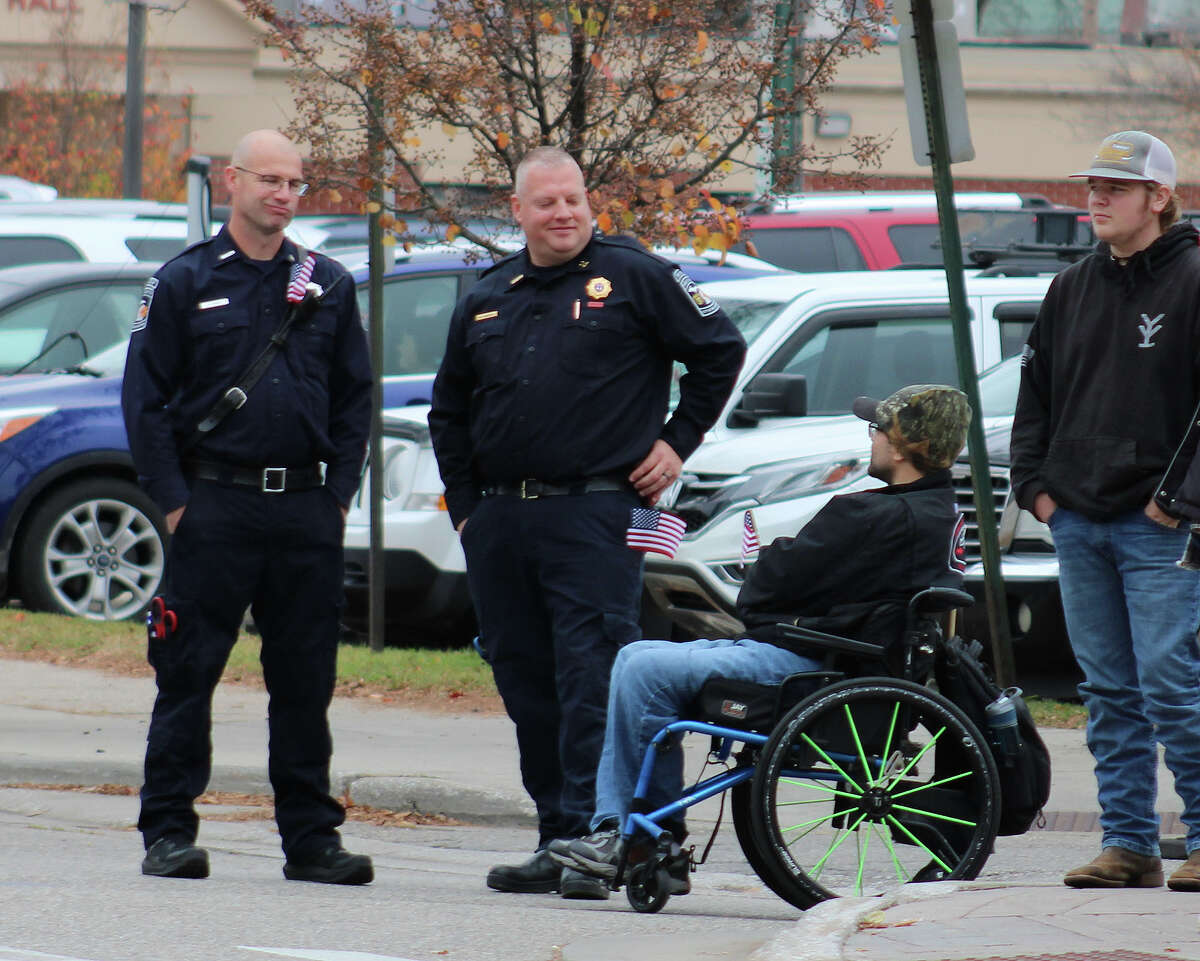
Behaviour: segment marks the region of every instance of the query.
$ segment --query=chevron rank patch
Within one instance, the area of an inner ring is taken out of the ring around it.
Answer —
[[[146,328],[148,315],[153,298],[159,282],[158,277],[151,277],[145,285],[135,317],[131,332],[136,333]]]

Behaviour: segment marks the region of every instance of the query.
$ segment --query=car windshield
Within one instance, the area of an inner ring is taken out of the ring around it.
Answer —
[[[78,365],[79,369],[91,373],[103,376],[115,376],[123,373],[129,341],[126,339],[105,349]]]
[[[754,342],[776,315],[786,306],[786,302],[722,298],[718,302],[742,335],[748,345]],[[687,369],[677,361],[673,366],[672,381],[669,402],[669,409],[674,410],[680,398],[679,381]]]
[[[1019,386],[1021,369],[1020,356],[1015,356],[1007,359],[989,369],[980,375],[979,382],[980,401],[984,417],[1010,417],[1014,414]]]

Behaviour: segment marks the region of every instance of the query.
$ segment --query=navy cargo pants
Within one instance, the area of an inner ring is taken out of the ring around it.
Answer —
[[[486,497],[471,514],[462,537],[472,595],[480,623],[482,643],[509,716],[515,722],[523,784],[538,808],[540,847],[557,837],[576,837],[587,833],[595,802],[595,777],[603,741],[610,670],[620,646],[639,638],[638,615],[643,555],[625,546],[625,532],[638,497],[632,491],[549,496],[526,500],[504,495]]]
[[[345,811],[329,794],[329,764],[333,745],[326,717],[335,681],[343,570],[342,551],[343,519],[338,503],[324,487],[278,494],[198,480],[168,550],[163,597],[179,623],[176,631],[162,640],[150,640],[149,659],[156,672],[158,692],[150,724],[138,826],[147,848],[164,836],[193,842],[199,829],[193,801],[206,788],[211,772],[211,700],[249,605],[261,637],[261,658],[269,700],[269,775],[275,793],[276,817],[285,855],[301,858],[337,839]]]

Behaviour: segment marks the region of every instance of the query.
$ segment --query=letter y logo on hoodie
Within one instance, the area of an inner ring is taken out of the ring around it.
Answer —
[[[1165,315],[1161,313],[1152,319],[1146,313],[1141,314],[1142,323],[1137,326],[1142,335],[1142,342],[1137,345],[1140,348],[1148,348],[1156,346],[1152,341],[1153,336],[1163,327],[1159,322]]]

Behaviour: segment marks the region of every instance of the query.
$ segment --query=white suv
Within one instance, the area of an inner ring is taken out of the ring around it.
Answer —
[[[866,473],[870,444],[862,421],[846,413],[858,394],[883,397],[907,383],[958,383],[945,280],[942,272],[908,271],[822,277],[806,275],[709,285],[706,289],[738,323],[749,343],[748,356],[734,392],[717,424],[686,464],[677,489],[668,492],[673,509],[687,520],[689,529],[674,560],[648,555],[645,572],[646,600],[643,629],[650,636],[727,636],[742,629],[733,611],[744,574],[740,553],[744,511],[752,507],[761,543],[796,533],[832,495],[875,486]],[[975,276],[966,281],[972,340],[977,370],[1019,353],[1049,283],[1049,276],[1015,278]],[[1043,557],[1003,559],[1019,629],[1031,627],[1029,612],[1019,607],[1025,594],[1056,588],[1057,568],[1051,548]],[[992,468],[998,516],[1011,546],[1020,512],[1009,503],[1007,467],[1001,461]],[[1012,410],[1006,400],[984,401],[985,427],[1005,449]],[[962,506],[970,521],[974,514],[968,469],[956,466]],[[968,583],[982,579],[978,563],[968,571]]]

